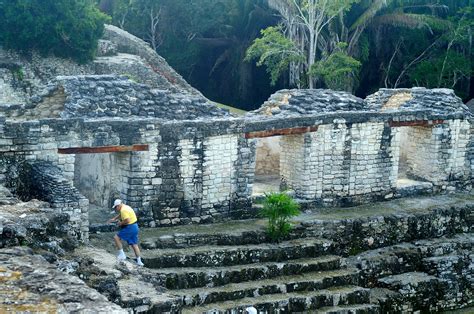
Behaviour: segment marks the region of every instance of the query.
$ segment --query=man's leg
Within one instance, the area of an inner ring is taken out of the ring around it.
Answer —
[[[117,259],[120,260],[125,260],[126,258],[126,256],[123,250],[123,248],[120,237],[116,234],[114,237],[114,241],[117,249],[118,249],[117,255]]]
[[[136,261],[139,266],[144,266],[143,262],[141,261],[140,250],[138,244],[132,244],[131,246],[134,252],[136,257]]]
[[[140,257],[140,250],[138,244],[135,244],[131,245],[136,257],[138,257],[136,258]]]
[[[120,237],[117,235],[114,236],[114,241],[117,249],[120,250],[124,249],[123,248]]]

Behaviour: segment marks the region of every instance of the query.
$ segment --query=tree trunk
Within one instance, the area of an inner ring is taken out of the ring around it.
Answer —
[[[314,31],[310,30],[309,34],[310,34],[309,52],[308,59],[308,68],[307,70],[309,71],[314,63],[315,63],[315,55],[316,51],[315,51],[317,40],[316,42],[316,37]],[[308,76],[309,88],[312,89],[314,88],[314,84],[312,76]]]

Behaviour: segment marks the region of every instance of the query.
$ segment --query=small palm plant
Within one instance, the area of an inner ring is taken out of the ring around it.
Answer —
[[[262,217],[268,218],[268,225],[267,230],[268,234],[273,241],[277,241],[288,235],[291,230],[292,226],[289,219],[300,214],[299,205],[292,197],[284,193],[271,193],[266,195],[262,209],[260,213]]]

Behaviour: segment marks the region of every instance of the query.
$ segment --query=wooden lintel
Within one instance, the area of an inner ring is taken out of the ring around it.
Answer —
[[[415,127],[413,126],[430,127],[445,123],[444,120],[418,120],[416,121],[390,121],[389,123],[390,127],[401,127],[410,126]]]
[[[124,152],[139,151],[149,151],[149,145],[145,144],[136,144],[138,145],[124,146],[112,146],[90,147],[86,147],[64,148],[57,149],[59,154],[83,154],[106,153]]]
[[[256,138],[273,137],[271,136],[289,135],[302,134],[310,132],[315,132],[318,130],[318,126],[314,126],[310,127],[288,128],[284,129],[268,130],[263,131],[251,132],[245,134],[245,138],[249,139]]]

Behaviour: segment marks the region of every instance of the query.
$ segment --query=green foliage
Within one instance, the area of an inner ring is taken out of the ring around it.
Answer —
[[[295,43],[289,39],[285,37],[282,31],[282,26],[276,27],[269,27],[261,31],[262,37],[256,39],[247,51],[245,60],[249,61],[253,59],[258,59],[257,63],[258,67],[264,65],[271,77],[271,81],[272,85],[275,85],[279,77],[288,70],[288,66],[292,62],[304,61],[304,54],[297,48]]]
[[[299,208],[299,204],[286,194],[284,193],[271,193],[266,196],[263,207],[261,211],[262,216],[268,219],[268,225],[267,230],[268,234],[272,240],[277,241],[288,235],[291,230],[292,226],[289,219],[300,214]]]
[[[126,77],[131,81],[137,83],[140,81],[136,76],[130,73],[126,72],[125,73],[121,73],[121,75]]]
[[[365,34],[364,34],[360,37],[359,42],[359,49],[358,58],[359,58],[361,62],[365,62],[369,60],[370,52],[370,44],[368,38],[369,37]]]
[[[464,55],[454,51],[449,51],[448,54],[437,56],[431,59],[425,60],[418,64],[409,75],[411,83],[416,86],[423,86],[429,88],[445,87],[450,88],[455,88],[457,84],[463,80],[468,79],[473,73],[469,58]],[[458,93],[462,93],[460,90]]]
[[[310,70],[310,76],[318,76],[322,77],[327,87],[334,90],[343,90],[350,91],[353,84],[353,80],[357,77],[362,63],[348,55],[345,51],[347,44],[343,43],[339,43],[337,49],[332,52],[328,57],[324,56],[322,60],[316,62]]]
[[[472,66],[472,30],[474,18],[471,0],[280,0],[94,0],[100,3],[100,8],[113,17],[113,23],[149,42],[150,6],[161,12],[158,28],[162,41],[158,51],[185,79],[211,99],[248,109],[253,109],[264,101],[275,89],[309,84],[308,73],[320,77],[312,83],[317,87],[324,86],[355,91],[358,96],[364,97],[382,87],[394,88],[418,85],[451,87],[456,80],[455,89],[457,94],[468,97],[471,85],[466,69]],[[309,68],[309,30],[312,26],[308,20],[311,7],[316,10],[319,25],[314,60],[317,64]],[[268,7],[293,16],[288,21]],[[347,50],[336,47],[338,42],[348,42]],[[429,72],[429,63],[434,62],[435,71]],[[257,61],[259,66],[243,59]],[[275,26],[284,22],[285,28]],[[463,57],[467,63],[461,66]],[[302,72],[295,75],[299,68]]]
[[[383,26],[398,27],[414,29],[425,29],[432,33],[436,32],[445,31],[451,27],[451,23],[447,20],[437,17],[433,16],[429,16],[421,14],[405,13],[398,13],[385,14],[378,17],[374,20],[373,27],[381,27]]]
[[[2,24],[0,35],[0,42],[4,47],[24,52],[34,49],[43,54],[52,54],[62,57],[70,57],[80,62],[84,62],[92,58],[97,47],[97,41],[102,35],[107,16],[99,11],[92,0],[0,0],[0,20]]]
[[[10,67],[10,71],[15,80],[19,81],[23,81],[25,77],[25,75],[22,67],[20,66],[12,66],[14,67]]]
[[[166,58],[167,62],[189,82],[209,98],[221,102],[236,105],[240,104],[241,108],[253,109],[262,102],[274,88],[270,87],[269,79],[264,70],[244,61],[246,49],[259,34],[260,30],[274,23],[277,19],[267,7],[267,0],[96,0],[103,11],[113,17],[112,23],[154,45],[150,34],[151,18],[150,20],[151,7],[154,13],[158,14],[157,35],[159,43],[155,47],[159,54]]]

